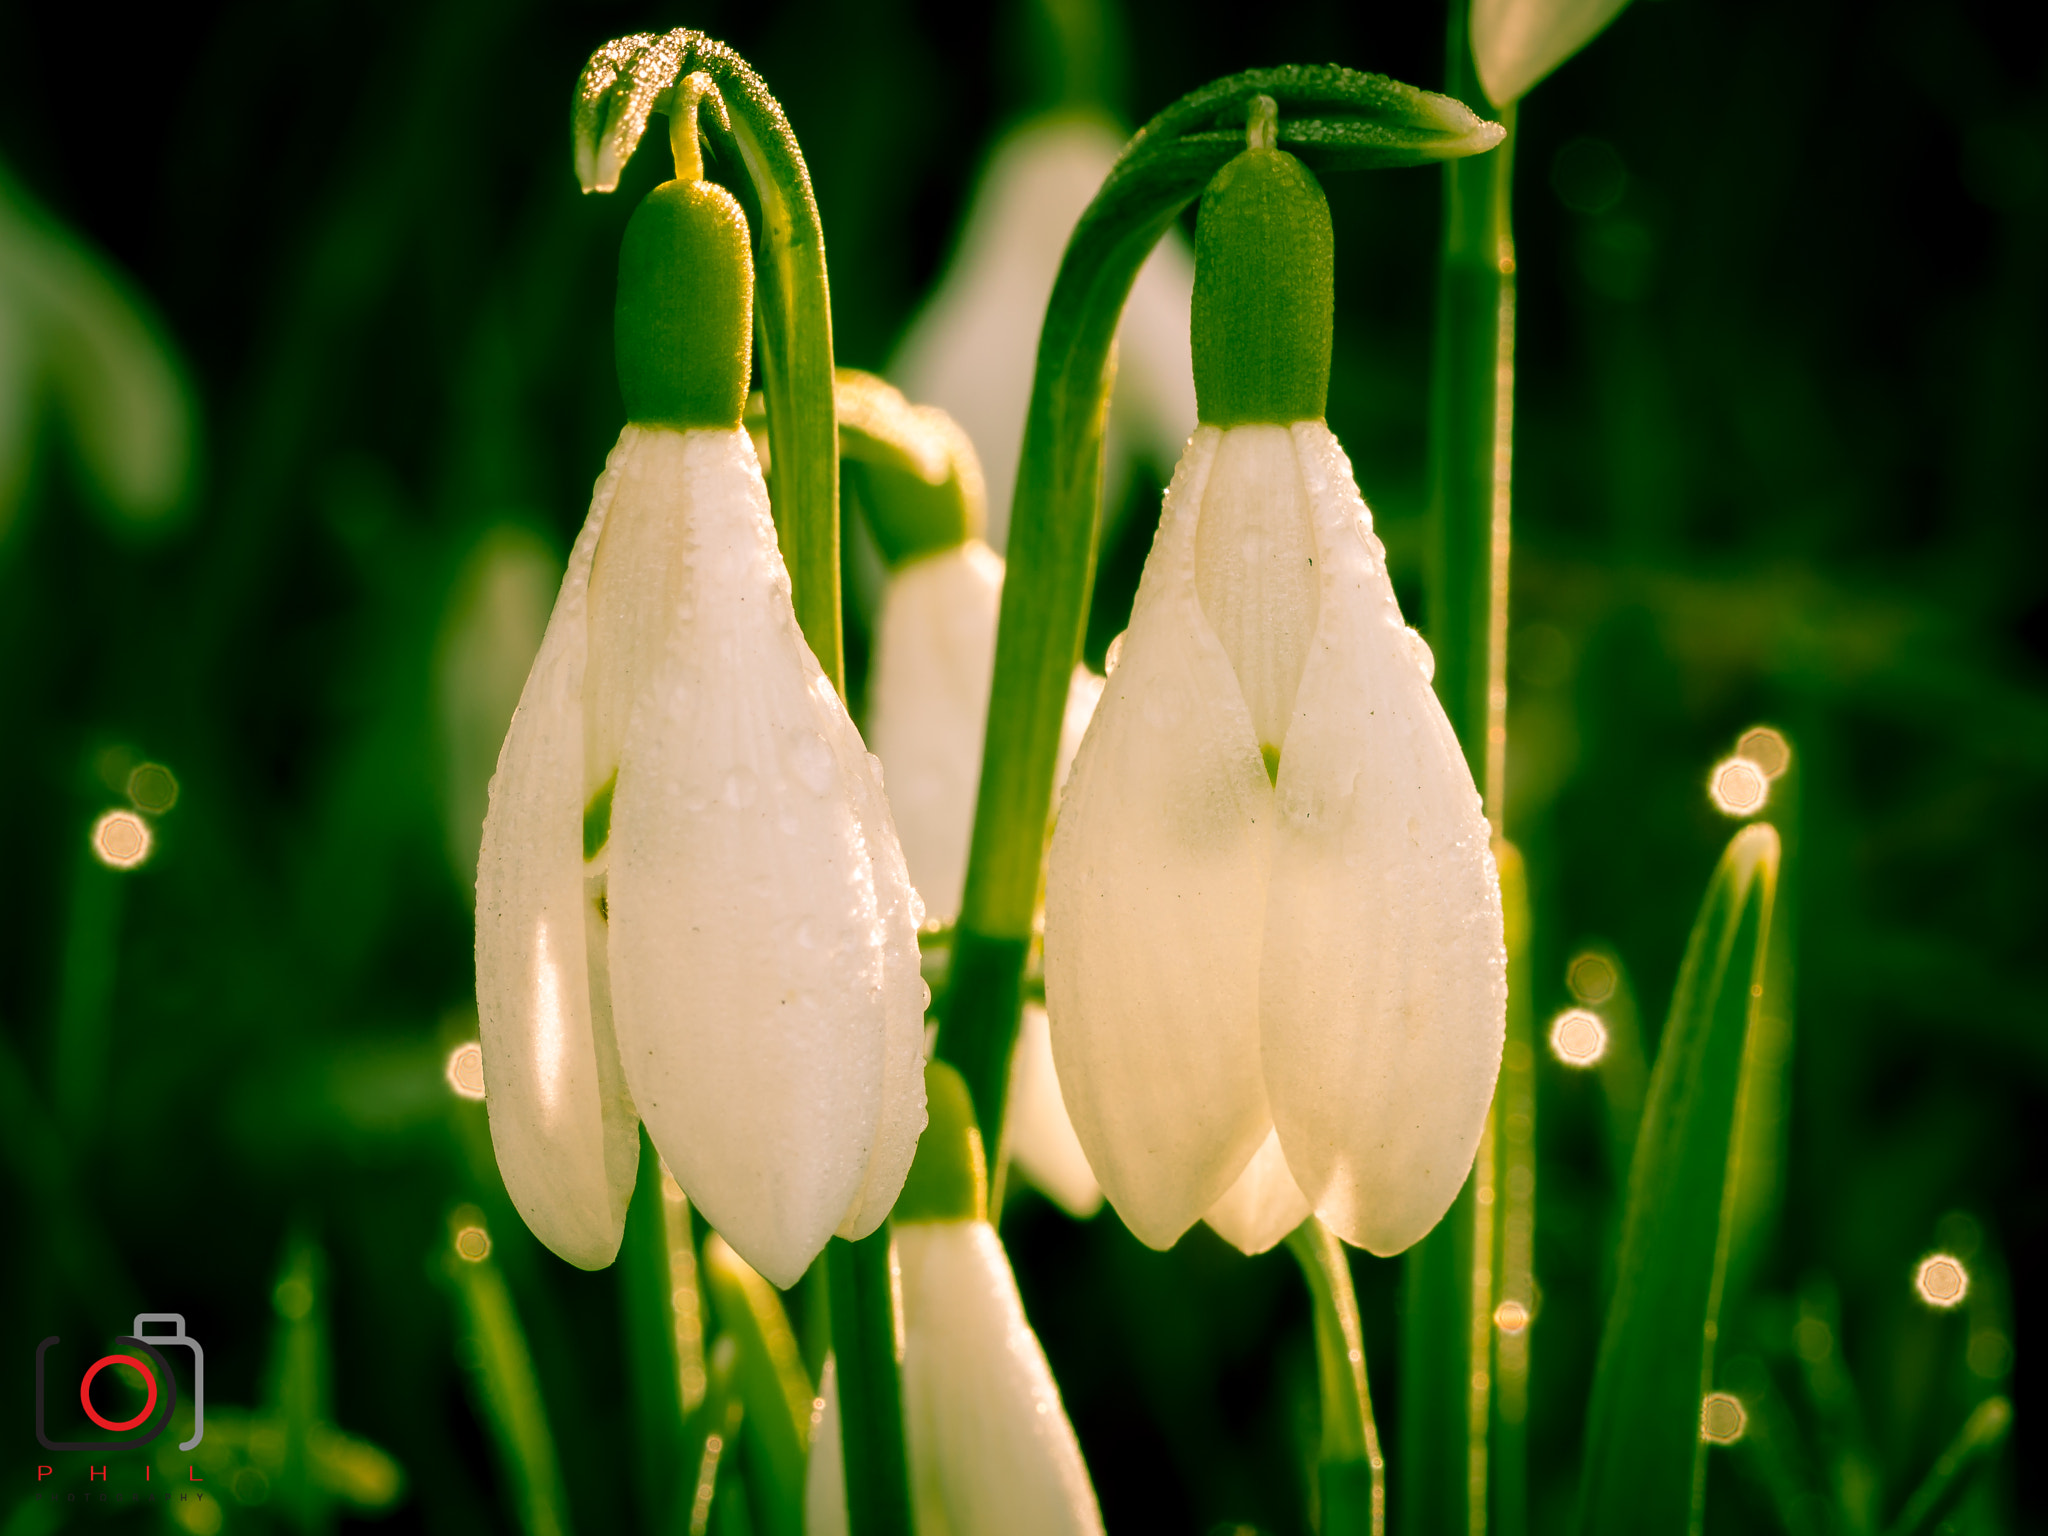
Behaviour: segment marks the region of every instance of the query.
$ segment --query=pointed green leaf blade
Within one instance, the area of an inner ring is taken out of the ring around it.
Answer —
[[[1654,1072],[1631,1175],[1615,1295],[1608,1314],[1589,1415],[1580,1517],[1584,1536],[1699,1529],[1705,1485],[1700,1410],[1709,1382],[1730,1239],[1744,1067],[1762,997],[1780,855],[1777,832],[1758,823],[1736,835],[1717,867],[1691,935]]]

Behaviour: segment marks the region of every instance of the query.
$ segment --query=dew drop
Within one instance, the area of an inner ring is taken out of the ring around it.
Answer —
[[[723,797],[728,804],[736,808],[743,808],[752,804],[756,797],[757,783],[754,773],[747,767],[739,766],[727,774],[724,784]]]
[[[1117,633],[1110,643],[1105,654],[1104,666],[1105,676],[1113,675],[1119,664],[1128,630]]]
[[[793,835],[798,831],[799,825],[797,818],[786,810],[778,818],[777,824],[780,831],[786,835]]]
[[[815,794],[822,795],[830,788],[833,767],[830,752],[823,739],[815,734],[806,734],[799,739],[790,755],[790,764],[798,779]]]
[[[1434,669],[1434,657],[1430,647],[1420,633],[1412,627],[1406,627],[1405,638],[1411,660],[1417,665],[1426,683],[1433,681]]]

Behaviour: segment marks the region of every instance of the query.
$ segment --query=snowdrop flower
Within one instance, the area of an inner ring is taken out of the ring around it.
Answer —
[[[988,542],[1004,549],[1041,324],[1068,238],[1123,148],[1122,138],[1098,116],[1050,113],[1014,131],[995,151],[968,213],[958,252],[937,291],[912,325],[890,370],[910,395],[949,412],[972,437],[988,479]],[[1196,418],[1185,319],[1194,277],[1189,254],[1177,232],[1169,232],[1140,273],[1123,316],[1106,454],[1106,505],[1113,511],[1121,505],[1124,468],[1134,447],[1164,463],[1178,452]]]
[[[628,225],[621,257],[617,362],[629,420],[599,482],[492,781],[478,876],[478,996],[491,1134],[509,1193],[536,1235],[569,1262],[595,1269],[615,1257],[634,1179],[640,1119],[685,1192],[740,1255],[779,1286],[793,1283],[834,1233],[861,1237],[881,1224],[902,1185],[924,1117],[917,907],[871,759],[797,627],[758,462],[741,422],[750,360],[752,271],[745,221],[736,199],[700,177],[692,109],[677,134],[678,178],[652,191]]]
[[[1098,1536],[1104,1527],[1081,1452],[1041,1347],[1027,1322],[1005,1252],[986,1216],[986,1184],[981,1148],[965,1084],[951,1068],[936,1063],[927,1069],[932,1125],[921,1144],[892,1227],[901,1283],[904,1412],[917,1531],[928,1536]],[[813,1426],[806,1490],[806,1528],[810,1536],[840,1536],[848,1530],[835,1365],[828,1358]]]
[[[1501,108],[1511,104],[1590,41],[1623,9],[1628,0],[1472,0],[1470,19],[1471,46],[1481,85],[1490,101]]]
[[[1498,881],[1474,782],[1431,686],[1428,649],[1403,622],[1348,460],[1323,421],[1330,353],[1333,253],[1327,205],[1309,172],[1272,146],[1270,116],[1249,150],[1221,171],[1202,199],[1192,331],[1202,421],[1177,468],[1118,659],[1065,791],[1049,861],[1045,940],[1047,995],[1058,1078],[1087,1158],[1111,1202],[1141,1241],[1164,1248],[1204,1214],[1245,1246],[1257,1246],[1312,1210],[1349,1242],[1386,1255],[1412,1245],[1443,1216],[1471,1164],[1498,1069],[1505,1015],[1505,962]]]

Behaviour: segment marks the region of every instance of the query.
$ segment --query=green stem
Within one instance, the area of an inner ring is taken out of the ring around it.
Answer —
[[[1495,1240],[1492,1295],[1475,1298],[1485,1311],[1481,1323],[1492,1344],[1492,1440],[1487,1461],[1491,1520],[1496,1536],[1525,1536],[1528,1529],[1528,1439],[1530,1336],[1535,1310],[1533,1259],[1536,1182],[1535,1127],[1536,1104],[1534,1023],[1529,982],[1531,915],[1523,860],[1513,844],[1498,840],[1495,847],[1501,881],[1509,987],[1505,1042],[1496,1098],[1495,1180]]]
[[[1175,218],[1245,144],[1245,112],[1255,96],[1270,95],[1280,105],[1279,143],[1319,172],[1411,164],[1471,154],[1494,143],[1498,132],[1455,103],[1383,78],[1332,68],[1288,67],[1229,76],[1183,98],[1136,134],[1069,239],[1042,329],[1015,491],[989,717],[971,858],[937,1052],[965,1076],[992,1160],[999,1156],[1022,973],[1038,899],[1056,753],[1071,671],[1079,653],[1092,585],[1099,518],[1103,443],[1117,326],[1138,269]]]
[[[1362,1327],[1346,1253],[1329,1229],[1312,1216],[1288,1235],[1287,1244],[1301,1266],[1311,1293],[1321,1401],[1322,1429],[1319,1456],[1320,1536],[1383,1536],[1385,1528],[1385,1488],[1384,1465],[1370,1399]]]
[[[902,1432],[902,1392],[890,1230],[888,1225],[856,1243],[834,1237],[827,1247],[828,1284],[838,1385],[849,1527],[854,1536],[908,1536],[914,1529],[908,1460]]]
[[[1506,707],[1506,643],[1514,292],[1509,206],[1514,117],[1506,111],[1507,136],[1496,152],[1447,163],[1433,378],[1430,455],[1434,547],[1428,595],[1428,633],[1435,659],[1435,685],[1474,774],[1496,833],[1501,829]],[[1485,1531],[1490,1322],[1477,1316],[1492,1289],[1492,1158],[1499,1128],[1491,1117],[1480,1163],[1446,1219],[1410,1252],[1407,1263],[1408,1312],[1403,1373],[1403,1529],[1407,1532]],[[1466,32],[1467,7],[1448,6],[1447,91],[1455,97],[1484,106]]]
[[[638,1173],[626,1221],[619,1266],[623,1298],[637,1493],[645,1530],[659,1530],[674,1508],[678,1469],[687,1441],[673,1297],[677,1279],[672,1273],[663,1204],[663,1175],[659,1158],[643,1126]]]

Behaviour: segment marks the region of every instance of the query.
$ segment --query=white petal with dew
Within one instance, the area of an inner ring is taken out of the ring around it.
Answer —
[[[658,618],[667,646],[627,724],[612,811],[609,856],[611,978],[625,1075],[655,1144],[690,1199],[742,1257],[778,1286],[792,1285],[843,1220],[864,1187],[883,1121],[889,927],[864,824],[863,791],[842,768],[861,749],[856,732],[797,629],[764,484],[744,430],[645,431],[661,467],[644,481],[654,511],[676,528],[674,606]]]
[[[1052,1051],[1049,1025],[1045,1009],[1037,1003],[1024,1004],[1013,1062],[1006,1131],[1013,1165],[1035,1186],[1077,1219],[1089,1219],[1100,1209],[1104,1196],[1075,1133],[1062,1096]]]
[[[1257,987],[1273,795],[1229,659],[1201,612],[1195,581],[1196,524],[1220,434],[1206,426],[1195,433],[1167,496],[1119,658],[1066,785],[1050,856],[1046,903],[1046,988],[1058,1075],[1077,1134],[1111,1203],[1142,1242],[1165,1248],[1217,1201],[1250,1159],[1270,1122],[1260,1077]]]
[[[1343,450],[1321,422],[1292,427],[1315,521],[1322,614],[1280,764],[1260,998],[1265,1075],[1275,1124],[1291,1171],[1319,1215],[1347,1241],[1384,1256],[1407,1248],[1441,1219],[1471,1165],[1499,1067],[1506,993],[1501,901],[1488,830],[1469,770],[1401,619],[1379,545]]]
[[[888,1216],[901,1191],[927,1121],[924,1070],[926,1033],[925,1017],[932,995],[923,978],[917,934],[925,919],[925,907],[910,880],[886,799],[878,760],[860,750],[860,739],[850,728],[831,737],[844,774],[854,788],[867,849],[872,862],[883,940],[884,1045],[881,1123],[860,1192],[836,1232],[849,1240],[867,1237]]]
[[[1499,106],[1511,104],[1590,41],[1624,8],[1628,0],[1473,0],[1470,16],[1472,49],[1481,85],[1490,101]]]
[[[978,539],[911,562],[895,573],[885,591],[876,634],[867,732],[872,748],[884,765],[886,790],[912,880],[933,918],[950,923],[959,910],[981,765],[1003,573],[1002,559]]]
[[[479,860],[477,892],[477,992],[489,1120],[498,1163],[512,1200],[536,1235],[559,1256],[583,1268],[604,1268],[617,1253],[638,1160],[637,1117],[625,1092],[607,1009],[593,1009],[583,846],[584,732],[582,704],[586,672],[588,587],[597,545],[643,433],[629,425],[607,461],[492,779]]]
[[[1106,679],[1088,668],[1084,663],[1077,663],[1070,679],[1070,685],[1064,710],[1055,766],[1055,807],[1069,777],[1075,756],[1098,707],[1105,687]]]
[[[1204,1220],[1223,1238],[1249,1256],[1268,1251],[1311,1214],[1309,1203],[1294,1181],[1275,1133],[1269,1133],[1250,1163],[1225,1195],[1206,1214]]]

